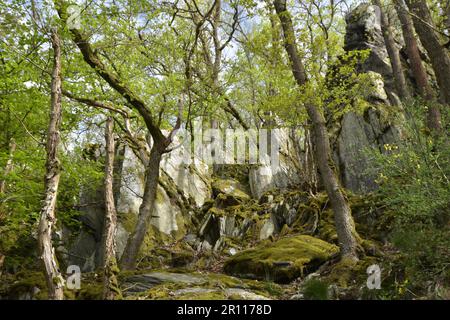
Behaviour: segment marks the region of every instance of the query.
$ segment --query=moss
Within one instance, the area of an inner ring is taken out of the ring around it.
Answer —
[[[213,207],[208,210],[208,214],[211,214],[215,216],[216,217],[220,217],[225,216],[225,211],[222,209],[215,207]]]
[[[331,243],[338,244],[337,232],[335,226],[334,219],[334,215],[331,209],[322,212],[321,215],[319,223],[317,235],[319,238],[323,240]]]
[[[342,288],[347,288],[351,286],[356,286],[364,283],[367,279],[367,275],[366,271],[369,266],[378,262],[376,260],[374,257],[367,257],[363,259],[356,262],[350,259],[343,259],[334,265],[332,267],[331,271],[325,278],[328,283],[332,283],[337,285]]]
[[[229,179],[228,180],[222,179],[215,179],[212,184],[213,192],[216,196],[222,193],[240,200],[250,200],[250,196],[245,192],[243,190],[242,184],[241,186],[239,182]]]
[[[126,297],[126,299],[133,299],[182,300],[196,300],[200,299],[205,300],[231,299],[234,298],[227,293],[227,289],[238,288],[264,296],[269,297],[279,297],[282,291],[281,287],[274,283],[270,283],[262,281],[235,278],[224,274],[214,273],[199,273],[191,272],[188,274],[202,278],[201,282],[196,284],[180,282],[172,282],[168,281],[153,287],[145,292]],[[184,270],[171,269],[169,270],[159,270],[158,272],[179,272]],[[127,275],[138,274],[135,272]],[[122,274],[121,278],[125,278]],[[241,297],[235,297],[241,299]],[[179,291],[183,289],[184,291]]]
[[[339,251],[335,245],[330,244],[319,239],[304,235],[297,236],[284,238],[274,243],[261,244],[255,248],[241,252],[232,257],[225,262],[224,269],[226,273],[238,276],[260,279],[272,280],[276,282],[285,283],[290,281],[305,274],[305,272],[310,272]]]
[[[215,175],[223,179],[232,179],[238,181],[241,185],[244,191],[248,192],[250,189],[248,176],[250,168],[256,165],[244,164],[230,164],[228,165],[222,165],[218,166]]]
[[[137,215],[132,212],[119,212],[118,215],[118,219],[126,231],[130,233],[133,232],[137,221]]]
[[[325,282],[318,279],[311,279],[307,281],[302,285],[302,291],[303,295],[306,300],[327,300],[329,299],[328,288],[328,284]]]
[[[2,284],[0,287],[0,296],[5,296],[10,298],[17,299],[23,295],[29,293],[31,294],[34,288],[40,289],[38,291],[32,298],[40,300],[48,298],[48,294],[46,282],[44,275],[41,271],[21,271],[16,274],[7,276],[2,276]]]
[[[78,300],[101,300],[103,296],[103,285],[101,282],[93,281],[88,282],[84,281],[84,282],[81,287],[81,288],[75,295]]]

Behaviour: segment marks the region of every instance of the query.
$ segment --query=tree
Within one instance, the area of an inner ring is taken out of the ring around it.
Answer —
[[[397,92],[401,99],[407,99],[410,95],[407,86],[400,59],[400,55],[393,36],[393,31],[388,18],[387,14],[385,13],[380,0],[375,0],[372,2],[380,8],[381,27],[386,47],[390,60],[393,71],[393,75],[395,80],[395,84],[397,88]]]
[[[50,299],[61,300],[64,298],[63,288],[64,286],[64,280],[61,275],[52,243],[52,233],[56,220],[55,210],[60,176],[60,163],[57,157],[57,153],[60,137],[59,133],[62,115],[61,110],[61,52],[60,39],[57,30],[53,29],[51,33],[51,41],[54,52],[53,63],[53,69],[51,87],[51,98],[50,119],[47,136],[47,159],[46,164],[45,187],[43,206],[41,210],[38,231],[39,254],[44,266],[44,272],[48,288]]]
[[[170,151],[168,148],[176,132],[181,127],[181,112],[178,116],[176,123],[170,133],[166,137],[161,130],[160,125],[154,118],[150,107],[145,103],[143,99],[136,94],[116,72],[110,71],[100,57],[98,51],[93,49],[87,37],[79,30],[74,27],[68,29],[71,32],[73,40],[80,51],[84,60],[95,72],[99,76],[125,100],[129,106],[135,110],[141,116],[152,139],[152,143],[148,161],[145,165],[145,179],[143,199],[142,204],[140,205],[138,218],[134,229],[128,240],[123,254],[120,263],[121,268],[126,270],[135,269],[137,257],[147,231],[149,221],[155,202],[160,173],[160,164],[163,154]],[[63,22],[67,23],[68,16],[67,9],[67,2],[60,0],[56,2],[58,13]]]
[[[114,121],[112,117],[108,117],[106,121],[105,130],[105,177],[104,181],[105,191],[105,213],[103,237],[103,261],[104,275],[103,298],[107,300],[113,300],[121,297],[120,289],[119,289],[116,275],[118,270],[116,258],[116,247],[115,240],[117,225],[117,218],[113,191],[114,169],[114,155],[115,151],[114,132]]]
[[[434,93],[430,85],[419,51],[417,42],[415,36],[414,27],[410,16],[403,0],[394,0],[395,7],[400,21],[404,40],[405,39],[406,51],[414,78],[420,94],[425,100],[429,102],[428,111],[428,126],[430,130],[437,132],[441,131],[441,117],[439,109],[436,105]]]
[[[441,45],[440,40],[436,32],[436,28],[432,19],[430,12],[426,3],[424,0],[406,0],[406,3],[410,11],[415,28],[419,36],[421,42],[425,48],[430,58],[432,66],[436,76],[440,91],[441,100],[447,104],[450,104],[450,58],[445,48]]]
[[[341,250],[341,257],[345,259],[358,260],[356,233],[350,207],[341,188],[338,178],[333,168],[333,164],[328,133],[326,128],[324,116],[313,101],[307,101],[305,105],[309,118],[312,124],[312,132],[315,145],[315,156],[321,177],[330,201],[334,214],[336,227],[339,243]],[[304,87],[308,82],[305,70],[297,50],[294,31],[292,22],[285,0],[274,0],[274,5],[281,22],[285,41],[283,42],[291,64],[292,72],[297,83],[300,88]]]

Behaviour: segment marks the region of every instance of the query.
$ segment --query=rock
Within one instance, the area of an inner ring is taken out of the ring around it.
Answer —
[[[166,235],[172,235],[178,231],[181,227],[177,218],[178,215],[181,215],[181,211],[179,207],[172,204],[171,200],[164,189],[159,185],[156,199],[154,213],[151,218],[150,223],[158,229],[158,230]],[[181,224],[183,221],[181,218]]]
[[[358,65],[357,71],[368,75],[367,80],[371,83],[369,92],[365,93],[366,104],[362,110],[356,111],[361,107],[355,101],[355,111],[350,111],[346,113],[341,117],[339,122],[332,121],[328,124],[330,132],[333,132],[331,139],[333,151],[333,158],[340,175],[344,187],[356,193],[367,193],[373,191],[378,187],[374,179],[378,174],[375,170],[374,156],[369,152],[384,152],[384,144],[397,144],[403,137],[402,125],[404,121],[403,111],[396,94],[394,79],[380,24],[380,8],[363,2],[345,16],[347,24],[344,49],[348,51],[370,49],[370,54],[368,58]],[[341,123],[335,127],[333,123]]]
[[[270,219],[266,221],[260,231],[259,238],[260,240],[264,240],[272,236],[275,230],[275,226],[272,220],[273,219]]]
[[[299,170],[300,167],[299,160],[302,156],[298,152],[304,136],[303,132],[298,132],[292,129],[282,128],[276,130],[272,130],[274,138],[279,146],[278,159],[278,163],[274,166],[270,164],[257,166],[250,168],[249,175],[249,182],[252,195],[254,199],[259,199],[265,192],[276,189],[283,191],[293,186],[299,185],[303,179],[302,174]]]
[[[353,191],[365,193],[376,189],[375,176],[366,172],[371,165],[370,156],[362,152],[365,148],[376,147],[369,140],[366,134],[366,128],[367,124],[362,117],[352,112],[344,114],[341,124],[341,131],[337,143],[338,162],[341,173],[342,181],[345,187]]]
[[[287,283],[299,277],[304,276],[318,268],[321,264],[329,259],[339,251],[337,246],[328,243],[322,240],[306,235],[298,235],[296,236],[283,238],[274,243],[263,243],[254,248],[240,252],[226,261],[224,267],[225,273],[235,276],[254,279],[271,280],[280,283]]]
[[[201,294],[199,295],[202,295],[209,294],[214,292],[218,292],[218,290],[217,289],[199,288],[183,288],[185,289],[180,289],[173,292],[173,295],[176,296],[186,296],[193,295],[193,296]]]
[[[360,115],[353,112],[349,112],[344,115],[341,121],[341,129],[335,143],[334,152],[334,157],[335,163],[339,170],[343,184],[348,189],[356,193],[366,193],[375,190],[377,187],[375,180],[377,173],[374,169],[375,165],[373,157],[368,151],[377,152],[385,152],[384,144],[395,144],[401,141],[403,134],[401,127],[399,125],[403,120],[402,116],[397,116],[397,122],[395,118],[386,119],[388,111],[387,112],[381,104],[365,111],[365,115]]]
[[[121,257],[126,246],[127,241],[130,233],[127,231],[121,223],[118,223],[116,233],[116,240],[115,238],[116,246],[116,253],[117,259]]]
[[[344,48],[346,51],[370,49],[369,57],[360,65],[361,72],[373,71],[381,75],[384,81],[384,86],[389,95],[395,94],[395,85],[392,73],[392,69],[387,51],[384,42],[380,21],[380,9],[376,6],[366,3],[362,3],[348,13],[345,18],[347,24],[345,38],[345,44]]]
[[[228,296],[237,296],[241,299],[246,300],[270,300],[270,299],[264,296],[250,292],[246,290],[238,288],[227,288],[229,289],[225,289],[225,294]]]
[[[211,194],[211,189],[208,181],[210,176],[208,165],[202,161],[198,157],[194,157],[195,166],[187,164],[186,157],[187,157],[186,150],[191,146],[185,141],[183,145],[183,137],[178,132],[172,144],[174,146],[182,145],[180,148],[176,148],[168,154],[163,155],[161,163],[161,170],[164,170],[173,180],[179,189],[183,191],[185,197],[189,197],[193,199],[197,207],[201,207],[205,201],[209,199]]]
[[[166,282],[178,283],[189,284],[187,285],[199,284],[205,282],[205,280],[202,276],[181,273],[159,272],[153,272],[145,274],[137,275],[128,277],[125,279],[123,287],[129,288],[127,291],[128,293],[133,292],[140,292],[145,291],[153,287]]]
[[[172,267],[183,267],[193,262],[194,258],[194,252],[185,250],[183,251],[172,251],[171,254],[171,260],[170,262]]]
[[[238,181],[231,179],[216,179],[212,184],[213,193],[216,197],[222,194],[228,197],[233,198],[237,200],[249,200],[250,196],[243,190],[243,188]]]
[[[211,190],[208,182],[210,178],[207,165],[197,159],[195,167],[183,163],[184,145],[169,154],[164,155],[161,164],[161,182],[158,188],[155,209],[150,220],[149,233],[152,237],[152,243],[156,245],[168,243],[175,240],[180,240],[185,236],[192,212],[204,204],[205,200],[210,198]],[[100,257],[101,243],[101,237],[103,230],[104,209],[103,205],[103,189],[93,191],[88,189],[82,191],[81,200],[82,214],[81,219],[83,227],[76,239],[66,246],[69,248],[67,263],[81,266],[84,272],[91,271],[101,265]],[[145,169],[130,148],[126,147],[122,166],[120,186],[117,198],[118,228],[116,236],[118,259],[123,252],[129,235],[132,231],[141,205],[144,186]],[[179,137],[174,142],[175,146],[180,142]],[[184,195],[185,199],[181,199]]]
[[[147,299],[196,300],[215,300],[234,299],[257,300],[268,300],[273,297],[276,297],[282,293],[278,285],[271,283],[270,285],[264,282],[236,278],[222,274],[210,273],[187,273],[153,272],[148,274],[132,276],[126,278],[121,287],[126,289],[124,292],[128,299],[135,295],[141,298],[144,291]]]

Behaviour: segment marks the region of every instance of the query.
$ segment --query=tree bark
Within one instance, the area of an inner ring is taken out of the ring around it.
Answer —
[[[427,74],[424,67],[419,51],[417,42],[415,36],[414,25],[403,0],[394,0],[394,4],[401,24],[403,36],[406,47],[406,51],[414,78],[420,94],[429,104],[428,108],[427,123],[428,128],[432,131],[439,132],[442,130],[441,119],[439,108],[436,106],[434,93],[429,83]]]
[[[112,117],[108,117],[106,122],[105,133],[105,147],[106,151],[105,164],[105,178],[104,182],[105,190],[105,214],[103,236],[103,266],[104,270],[103,281],[103,298],[107,300],[121,299],[121,293],[118,285],[117,278],[118,268],[116,258],[116,249],[115,238],[117,226],[117,218],[113,191],[114,169],[114,154],[115,150],[114,137],[114,121]]]
[[[399,51],[396,45],[395,41],[393,37],[393,31],[391,27],[387,16],[382,8],[380,0],[373,0],[373,3],[380,8],[381,26],[385,44],[390,60],[392,68],[398,95],[402,99],[406,99],[410,97],[402,67],[400,57]]]
[[[9,144],[9,157],[6,163],[3,174],[4,178],[4,179],[0,181],[0,194],[1,194],[5,193],[6,189],[6,176],[12,171],[13,167],[13,155],[15,151],[16,147],[16,144],[13,138],[11,138]]]
[[[126,270],[131,270],[135,269],[140,248],[148,228],[148,224],[154,207],[159,179],[160,163],[163,152],[161,148],[154,142],[151,150],[148,163],[146,167],[146,175],[143,200],[139,209],[139,213],[137,222],[133,232],[128,239],[125,249],[120,262],[121,269]]]
[[[117,208],[119,198],[121,193],[121,181],[123,169],[124,157],[125,157],[126,145],[125,143],[118,143],[116,147],[116,151],[114,161],[114,174],[113,185],[114,203]]]
[[[58,146],[60,139],[60,135],[59,131],[62,117],[61,108],[61,56],[60,39],[56,30],[52,30],[51,38],[52,46],[54,51],[53,68],[51,87],[51,102],[50,117],[46,147],[47,151],[44,200],[40,215],[40,220],[38,230],[38,245],[41,259],[44,266],[44,272],[48,288],[48,293],[49,299],[62,300],[64,297],[63,293],[64,281],[60,272],[52,242],[52,229],[56,222],[56,216],[55,211],[60,175],[60,164],[57,155]]]
[[[450,104],[450,58],[448,53],[444,47],[440,43],[439,38],[435,31],[435,27],[430,12],[426,3],[424,0],[406,0],[406,3],[412,15],[412,19],[416,30],[419,36],[421,42],[425,48],[430,58],[432,66],[436,76],[440,91],[441,98],[446,104]]]
[[[307,103],[306,108],[309,118],[312,123],[312,132],[315,143],[315,155],[320,173],[333,210],[340,249],[341,257],[342,258],[358,261],[356,233],[350,207],[343,193],[336,174],[333,169],[334,165],[331,156],[331,152],[329,139],[324,117],[318,108],[311,103]],[[306,73],[297,51],[294,31],[291,18],[286,7],[286,0],[274,0],[274,5],[281,22],[282,27],[285,40],[285,48],[288,54],[291,64],[292,71],[297,84],[301,87],[307,83]]]

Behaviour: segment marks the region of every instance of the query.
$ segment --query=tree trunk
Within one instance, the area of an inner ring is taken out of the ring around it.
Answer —
[[[114,167],[113,171],[114,171],[113,185],[114,203],[117,208],[117,206],[121,191],[121,181],[123,169],[124,157],[125,157],[126,145],[125,143],[119,143],[116,147],[116,152],[114,160]]]
[[[403,36],[406,47],[406,51],[414,78],[416,82],[420,94],[425,100],[429,102],[428,111],[428,117],[427,121],[428,128],[432,131],[438,132],[442,130],[440,110],[439,110],[435,103],[435,99],[433,91],[429,83],[427,75],[421,59],[414,31],[413,23],[403,0],[394,0],[394,4],[401,24]]]
[[[156,197],[159,178],[159,172],[162,153],[161,148],[155,142],[150,152],[149,160],[146,169],[146,175],[144,192],[143,197],[143,201],[139,209],[139,213],[137,222],[133,232],[128,239],[127,244],[121,259],[121,268],[124,270],[131,270],[135,269],[139,252],[141,246],[148,228],[148,224],[154,207]]]
[[[44,272],[48,288],[48,293],[49,299],[62,300],[64,297],[63,293],[64,281],[61,275],[52,243],[52,229],[56,222],[56,218],[55,211],[60,174],[60,164],[57,158],[57,150],[60,138],[61,108],[61,55],[60,40],[56,30],[52,30],[51,39],[52,45],[54,52],[54,62],[51,86],[51,107],[46,149],[47,153],[45,183],[45,196],[40,214],[40,218],[38,234],[38,240],[40,256],[44,266]]]
[[[114,121],[112,117],[108,117],[107,119],[105,131],[105,147],[106,151],[105,164],[105,178],[104,182],[105,190],[105,214],[103,236],[103,266],[104,270],[103,287],[103,298],[108,300],[121,299],[121,294],[117,280],[118,266],[117,268],[115,239],[117,224],[117,218],[113,192],[114,166],[114,154],[115,150],[114,143]]]
[[[315,143],[315,156],[322,179],[333,210],[340,249],[342,258],[354,260],[358,260],[356,251],[357,249],[356,233],[350,207],[342,191],[336,174],[333,169],[334,165],[331,156],[330,144],[324,117],[317,107],[310,103],[306,103],[306,107],[308,115],[312,123],[312,132]],[[286,0],[274,0],[274,5],[282,25],[285,41],[285,47],[289,57],[293,74],[296,81],[299,86],[305,85],[307,81],[304,67],[298,55],[292,21],[286,7]]]
[[[393,72],[394,79],[398,94],[401,99],[405,99],[410,96],[408,90],[401,63],[399,51],[396,45],[395,41],[393,37],[393,31],[391,27],[387,16],[382,8],[380,0],[373,0],[373,3],[380,8],[381,26],[385,44],[390,60]]]
[[[430,58],[432,66],[436,76],[440,91],[441,98],[446,104],[450,104],[450,58],[447,51],[440,43],[439,38],[435,31],[435,26],[432,20],[430,12],[426,3],[424,0],[406,0],[406,3],[412,14],[412,19],[416,30],[419,36],[421,42],[425,48]]]
[[[9,157],[6,163],[3,174],[4,178],[4,179],[0,181],[0,194],[1,194],[5,193],[6,189],[6,176],[12,171],[13,167],[13,155],[15,151],[16,148],[16,144],[13,138],[10,139],[9,148]]]

